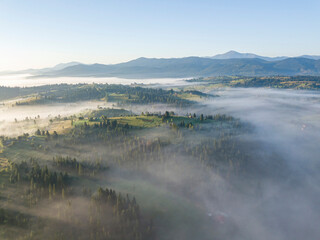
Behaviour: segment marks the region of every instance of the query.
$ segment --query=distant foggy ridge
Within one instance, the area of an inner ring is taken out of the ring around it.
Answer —
[[[234,51],[230,51],[224,54],[219,54],[212,57],[196,57],[174,58],[140,58],[130,61],[122,63],[109,65],[101,64],[84,64],[76,62],[67,63],[63,64],[59,64],[52,68],[38,69],[39,70],[32,69],[18,72],[21,73],[28,73],[32,75],[31,78],[54,77],[110,77],[133,78],[169,78],[192,77],[220,76],[225,75],[260,76],[281,75],[286,75],[290,76],[297,75],[309,75],[320,76],[320,56],[305,55],[300,57],[291,58],[287,57],[265,57],[250,53],[241,53]]]
[[[283,60],[290,57],[283,56],[279,57],[271,57],[261,56],[256,54],[250,53],[240,53],[236,51],[232,50],[223,54],[218,54],[214,56],[208,58],[215,59],[235,59],[244,58],[242,59],[251,58],[257,58],[262,59],[268,61],[274,61]],[[319,58],[320,60],[320,57]]]
[[[261,56],[256,54],[250,53],[240,53],[236,51],[232,50],[223,54],[218,54],[208,58],[215,59],[236,59],[243,58],[241,59],[253,58],[257,58],[262,59],[268,61],[277,61],[287,59],[291,57],[285,56],[271,57]],[[302,55],[295,58],[306,58],[315,60],[319,60],[320,58],[320,56],[314,55]]]

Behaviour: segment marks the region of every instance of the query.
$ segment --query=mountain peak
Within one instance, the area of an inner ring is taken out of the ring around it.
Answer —
[[[259,58],[261,57],[255,54],[249,53],[241,53],[234,50],[230,50],[232,51],[229,51],[223,54],[219,54],[212,57],[214,59],[224,59],[241,58]]]
[[[234,50],[231,50],[225,53],[226,54],[240,54],[240,53]]]
[[[60,70],[64,68],[72,66],[82,64],[79,62],[74,61],[72,62],[64,63],[60,63],[54,66],[52,69],[56,70]]]
[[[214,59],[242,59],[255,58],[262,59],[266,61],[277,61],[282,60],[289,57],[271,57],[261,56],[256,54],[250,53],[241,53],[234,50],[232,50],[222,54],[218,54],[212,57],[209,58]]]

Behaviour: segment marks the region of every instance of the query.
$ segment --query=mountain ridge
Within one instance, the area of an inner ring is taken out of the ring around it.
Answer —
[[[295,57],[282,56],[272,57],[263,56],[252,53],[242,53],[233,50],[226,52],[226,53],[214,55],[214,56],[208,58],[215,59],[225,59],[244,58],[244,59],[251,58],[259,58],[268,61],[277,61],[286,59],[291,58],[307,58],[315,60],[319,60],[320,58],[320,56],[316,55],[303,55]]]
[[[215,59],[199,57],[188,57],[184,58],[140,58],[126,62],[112,65],[96,64],[79,64],[71,66],[55,71],[47,72],[44,74],[36,74],[30,78],[47,77],[111,77],[134,78],[156,78],[179,77],[202,77],[211,76],[234,75],[252,76],[275,75],[320,75],[320,60],[316,60],[305,58],[288,58],[283,60],[273,61],[269,61],[258,58],[243,58],[221,59]]]
[[[223,54],[219,54],[212,57],[202,57],[194,56],[179,58],[150,58],[142,57],[129,61],[116,64],[101,64],[97,63],[91,64],[85,64],[77,62],[62,63],[50,68],[36,69],[31,69],[14,72],[6,72],[1,74],[30,74],[29,78],[54,77],[111,77],[134,78],[170,78],[219,76],[226,75],[260,76],[283,75],[293,76],[294,75],[320,75],[320,56],[312,55],[303,55],[303,57],[273,57],[275,58],[261,56],[250,53],[240,53],[233,50]]]

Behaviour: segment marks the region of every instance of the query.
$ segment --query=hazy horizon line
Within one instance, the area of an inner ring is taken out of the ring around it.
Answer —
[[[66,64],[75,62],[76,63],[88,65],[98,64],[107,65],[114,65],[122,63],[128,62],[142,58],[153,59],[172,59],[187,58],[192,57],[207,58],[211,58],[219,55],[223,55],[228,53],[231,52],[235,52],[241,54],[253,54],[261,57],[272,58],[296,58],[304,56],[320,56],[320,52],[319,54],[313,53],[312,54],[308,53],[300,55],[261,55],[257,53],[253,52],[245,52],[234,50],[233,49],[226,52],[209,55],[203,56],[199,55],[177,56],[165,56],[167,57],[161,56],[154,56],[156,57],[148,56],[142,56],[138,57],[128,58],[121,60],[116,61],[108,62],[99,61],[89,62],[74,60],[69,60],[57,62],[55,64],[38,66],[30,67],[23,67],[15,69],[0,69],[0,73],[4,73],[9,72],[7,73],[18,71],[31,70],[35,70],[54,67],[60,64]]]

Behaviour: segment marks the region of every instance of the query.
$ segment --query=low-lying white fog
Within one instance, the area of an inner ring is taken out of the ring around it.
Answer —
[[[16,118],[19,121],[24,120],[28,117],[33,119],[39,116],[43,119],[55,117],[59,115],[62,117],[68,116],[80,113],[88,109],[97,109],[99,105],[99,107],[108,107],[112,108],[114,103],[108,103],[101,101],[83,101],[85,102],[71,103],[56,103],[52,104],[40,105],[13,106],[4,102],[4,105],[0,105],[0,121],[14,122]]]
[[[318,173],[320,152],[319,144],[320,140],[320,93],[313,91],[279,90],[256,88],[229,88],[212,91],[211,94],[220,96],[207,99],[191,108],[176,108],[167,104],[133,105],[125,107],[135,113],[174,111],[180,114],[195,113],[209,115],[224,113],[238,118],[244,123],[249,123],[253,130],[239,135],[242,144],[246,144],[246,149],[251,149],[247,153],[255,160],[249,164],[250,168],[247,173],[235,177],[236,187],[231,187],[228,179],[224,179],[214,174],[205,181],[191,181],[197,190],[193,192],[181,193],[175,189],[174,194],[196,200],[198,205],[205,209],[208,214],[208,226],[210,226],[210,216],[217,213],[226,215],[234,224],[237,230],[233,233],[229,228],[222,239],[265,240],[273,239],[278,240],[288,239],[292,240],[309,239],[317,239],[320,235],[318,224],[320,220],[320,178]],[[112,107],[112,103],[92,102],[27,106],[12,106],[9,101],[0,106],[0,135],[10,135],[19,133],[28,129],[26,125],[13,125],[15,117],[19,122],[27,117],[36,118],[39,114],[43,120],[57,115],[66,116],[76,114],[88,109],[96,109],[98,105],[105,107]],[[188,161],[190,156],[176,156],[179,164],[162,171],[158,165],[151,166],[149,170],[155,178],[150,180],[163,183],[170,183],[169,189],[176,185],[188,189],[189,179],[201,179],[204,175],[201,169]],[[148,132],[142,132],[143,137],[148,134],[152,138],[162,135],[168,135],[166,131],[155,129]],[[196,144],[201,144],[201,139],[190,139]],[[25,81],[38,81],[38,79],[29,79]],[[114,175],[118,174],[117,170],[113,169]],[[41,120],[36,120],[37,124],[41,124]],[[177,81],[169,84],[179,84]],[[204,237],[198,239],[211,239]],[[212,134],[214,130],[207,133]]]
[[[6,101],[2,103],[4,105],[0,105],[0,135],[11,136],[15,137],[24,133],[34,134],[34,133],[39,127],[44,128],[48,127],[50,119],[57,117],[67,117],[75,114],[76,115],[82,113],[87,110],[94,110],[99,108],[97,107],[110,108],[116,108],[113,103],[109,103],[101,101],[85,101],[74,103],[55,103],[43,105],[29,105],[21,106],[13,104],[20,99],[16,99],[14,100]]]
[[[247,136],[248,141],[254,143],[260,143],[257,149],[252,149],[253,154],[257,156],[255,165],[261,168],[265,168],[266,178],[258,175],[253,180],[258,183],[259,188],[253,189],[248,186],[247,193],[243,195],[233,192],[229,192],[225,189],[220,192],[220,203],[212,203],[210,196],[206,201],[208,208],[218,205],[225,211],[231,214],[236,220],[237,224],[244,233],[243,239],[294,239],[317,239],[320,235],[318,224],[320,220],[320,208],[319,204],[320,194],[320,180],[319,173],[314,169],[319,169],[320,145],[320,93],[311,91],[278,90],[264,89],[229,89],[224,91],[212,92],[221,96],[207,101],[207,106],[197,112],[220,112],[230,114],[252,124],[255,129],[253,133]],[[211,187],[203,189],[208,195]],[[260,193],[250,196],[249,191]],[[246,186],[246,180],[238,185]],[[213,197],[218,192],[211,192]],[[242,239],[240,235],[238,239]]]
[[[315,160],[315,156],[320,156],[320,151],[316,143],[320,141],[320,96],[319,92],[309,91],[281,90],[261,89],[229,89],[224,91],[214,92],[220,96],[207,102],[209,108],[217,112],[227,113],[240,118],[240,119],[251,123],[255,126],[257,137],[260,140],[268,143],[279,149],[279,151],[284,152],[284,157],[291,157],[290,161],[311,160]]]
[[[198,185],[198,191],[193,194],[201,198],[200,202],[206,207],[209,215],[220,211],[234,220],[240,235],[234,236],[232,232],[227,233],[222,239],[259,239],[263,240],[276,239],[290,239],[299,240],[308,235],[307,239],[317,239],[320,235],[320,230],[317,223],[320,222],[320,208],[319,204],[320,194],[320,178],[318,173],[320,152],[319,144],[320,140],[320,94],[314,91],[282,90],[255,88],[228,88],[210,92],[219,96],[207,100],[201,105],[187,109],[175,109],[164,105],[140,106],[134,110],[138,112],[149,111],[163,111],[167,108],[180,114],[193,113],[202,114],[200,113],[211,114],[224,113],[239,118],[253,127],[253,131],[245,135],[238,136],[252,146],[250,153],[255,159],[251,169],[254,173],[249,176],[245,174],[237,180],[238,189],[230,189],[228,181],[218,178],[214,175],[204,183]],[[191,172],[181,172],[177,169],[172,169],[161,173],[166,178],[183,185],[186,176],[199,175],[195,167],[189,166]],[[185,157],[181,156],[181,169],[187,169]]]
[[[152,79],[128,79],[113,77],[100,77],[102,78],[94,77],[64,77],[48,78],[44,77],[38,78],[28,78],[32,76],[28,74],[19,74],[17,75],[0,75],[0,86],[13,87],[30,87],[47,85],[54,84],[72,84],[85,83],[90,84],[94,83],[99,84],[106,84],[104,83],[113,84],[122,84],[126,85],[135,84],[155,84],[164,85],[189,84],[184,81],[180,78],[166,78],[156,79],[158,78]]]

